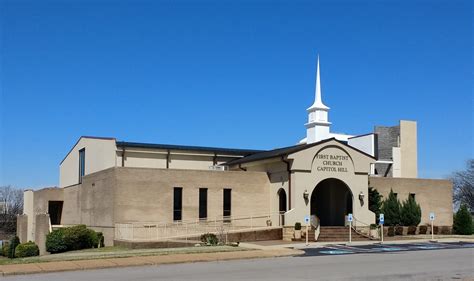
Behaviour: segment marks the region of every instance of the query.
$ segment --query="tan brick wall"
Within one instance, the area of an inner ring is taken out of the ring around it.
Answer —
[[[421,224],[429,224],[429,213],[434,211],[436,218],[434,224],[442,226],[452,226],[453,221],[452,196],[452,183],[447,180],[421,179],[405,178],[391,178],[369,177],[369,186],[376,188],[385,200],[388,196],[391,188],[393,192],[398,194],[398,199],[402,202],[407,199],[410,193],[414,193],[416,201],[419,203],[422,210],[422,215]]]

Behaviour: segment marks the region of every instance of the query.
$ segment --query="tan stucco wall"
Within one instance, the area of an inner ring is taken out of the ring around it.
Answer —
[[[422,217],[421,224],[429,224],[429,213],[434,211],[436,218],[434,224],[442,226],[451,226],[453,222],[452,197],[452,183],[447,180],[419,179],[403,178],[393,178],[371,177],[369,179],[369,186],[374,187],[384,198],[387,198],[391,188],[397,195],[398,199],[402,202],[407,199],[410,193],[415,193],[415,199],[420,205],[422,212]]]
[[[269,203],[269,182],[266,173],[258,172],[220,171],[180,170],[133,168],[116,168],[117,180],[115,194],[115,208],[114,213],[116,222],[171,222],[173,218],[173,187],[183,187],[183,220],[195,220],[199,219],[198,210],[198,203],[199,188],[208,188],[208,218],[221,217],[223,213],[223,188],[232,188],[232,216],[238,216],[268,214],[270,210]]]
[[[400,151],[401,161],[400,166],[401,170],[400,177],[405,178],[417,178],[418,174],[417,157],[417,123],[414,121],[400,120]]]
[[[112,167],[116,165],[116,145],[114,139],[105,139],[82,137],[67,155],[60,165],[60,187],[64,187],[78,184],[79,180],[79,150],[85,147],[85,175],[103,170]]]

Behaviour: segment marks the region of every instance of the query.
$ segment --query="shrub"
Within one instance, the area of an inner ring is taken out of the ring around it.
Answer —
[[[382,213],[384,214],[385,221],[385,225],[390,226],[400,225],[400,203],[393,192],[393,190],[391,190],[388,197],[383,203],[382,209]]]
[[[8,254],[8,258],[14,258],[15,256],[15,250],[17,245],[20,244],[19,238],[16,236],[14,236],[10,241],[9,249]]]
[[[421,208],[419,204],[418,205],[414,198],[415,197],[409,196],[407,200],[403,202],[400,213],[401,224],[405,226],[417,226],[421,221]]]
[[[370,228],[371,230],[376,229],[377,229],[378,225],[376,224],[370,224]]]
[[[433,234],[439,234],[439,227],[437,226],[433,226]]]
[[[450,232],[452,232],[450,227],[448,226],[442,226],[440,230],[440,234],[444,235],[448,235],[452,233]]]
[[[84,225],[76,225],[78,226],[69,227],[64,229],[64,241],[67,246],[67,250],[77,250],[89,248],[92,248],[93,246],[98,244],[98,237],[95,231],[89,229]]]
[[[104,240],[105,240],[102,232],[96,232],[97,234],[98,242],[98,246],[101,248],[105,246]]]
[[[454,217],[453,229],[456,234],[467,235],[469,235],[473,233],[473,226],[472,217],[469,211],[468,210],[466,205],[462,205],[456,213]]]
[[[39,248],[35,243],[30,241],[30,242],[20,244],[16,247],[15,252],[15,257],[20,258],[25,257],[38,256],[39,254]]]
[[[64,252],[68,250],[68,246],[65,241],[64,238],[64,234],[65,230],[64,228],[61,228],[54,230],[46,236],[46,250],[51,253],[59,253]]]
[[[395,235],[403,235],[403,227],[401,226],[396,226],[395,229]]]
[[[387,235],[391,237],[394,236],[395,236],[395,227],[391,226],[389,227],[388,228]]]
[[[10,249],[9,244],[5,243],[7,244],[4,244],[1,250],[1,253],[0,254],[6,257],[8,257],[9,247]]]
[[[301,230],[302,227],[300,222],[296,222],[294,227],[296,231],[297,230]]]
[[[208,233],[201,235],[201,240],[202,242],[208,244],[206,245],[210,245],[214,246],[218,244],[218,239],[216,235],[212,233]]]
[[[408,229],[407,234],[410,235],[415,235],[416,233],[416,226],[409,226]]]
[[[427,234],[427,228],[429,228],[425,225],[421,225],[423,226],[419,226],[419,234]]]

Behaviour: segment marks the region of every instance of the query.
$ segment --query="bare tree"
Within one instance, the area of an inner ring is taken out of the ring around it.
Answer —
[[[474,159],[467,160],[467,165],[466,170],[462,171],[458,171],[454,172],[450,178],[453,183],[453,198],[455,207],[459,207],[460,205],[465,204],[471,212],[474,212]]]
[[[14,233],[16,230],[16,216],[23,213],[23,190],[9,186],[0,186],[0,228],[3,232],[8,233]]]

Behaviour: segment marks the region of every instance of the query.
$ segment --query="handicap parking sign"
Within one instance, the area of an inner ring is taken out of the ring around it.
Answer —
[[[310,217],[309,216],[305,216],[304,220],[307,225],[310,221]]]
[[[431,212],[430,215],[430,220],[433,221],[434,221],[435,217],[435,216],[434,212]]]
[[[382,224],[383,226],[384,222],[384,214],[379,214],[379,224]]]
[[[350,214],[348,214],[348,222],[352,222],[353,220],[353,216],[350,212]]]

